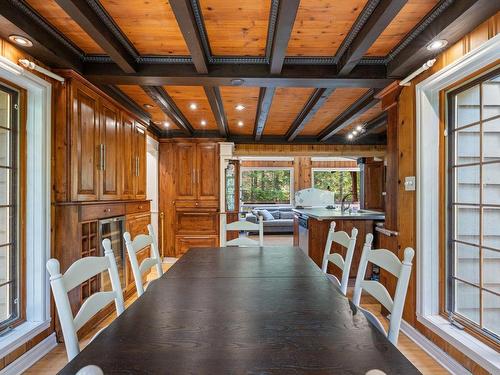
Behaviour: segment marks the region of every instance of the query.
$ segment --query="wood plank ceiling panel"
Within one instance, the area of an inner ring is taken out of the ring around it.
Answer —
[[[362,88],[337,88],[334,92],[317,112],[315,115],[304,128],[300,135],[317,135],[325,128],[339,115],[370,89]]]
[[[135,102],[139,106],[149,113],[151,114],[152,121],[156,123],[161,129],[168,129],[170,130],[179,128],[175,124],[158,106],[144,91],[140,86],[134,85],[118,85],[117,87],[126,95]],[[145,108],[143,104],[148,104],[152,106],[151,108]],[[166,122],[168,122],[170,126],[166,127]]]
[[[284,136],[289,128],[315,89],[311,88],[278,88],[275,93],[270,111],[264,131],[264,135],[275,135]]]
[[[207,32],[212,54],[218,56],[264,56],[265,52],[271,0],[239,0],[235,1],[225,0],[200,0],[200,4],[203,17]]]
[[[300,4],[299,8],[292,32],[287,51],[287,56],[334,56],[339,47],[368,0],[302,0]]]
[[[433,8],[440,0],[409,0],[407,3],[375,42],[368,50],[366,54],[368,56],[385,56],[409,33]]]
[[[217,124],[204,90],[203,86],[163,86],[167,93],[173,100],[179,109],[188,120],[194,129],[203,131],[204,130],[218,130]],[[190,108],[193,103],[196,107],[196,109]],[[201,125],[203,121],[206,125]]]
[[[54,0],[27,0],[27,3],[41,16],[50,24],[58,30],[79,48],[87,54],[102,54],[105,52],[97,44]]]
[[[109,0],[100,0],[102,5],[141,55],[181,55],[185,56],[189,55],[189,51],[168,1],[160,0],[129,0],[125,1]]]
[[[220,88],[222,100],[228,123],[229,131],[230,135],[252,135],[253,133],[260,89],[257,87],[238,87],[224,86]],[[240,111],[235,108],[240,104],[246,107]],[[239,125],[240,120],[244,125]]]
[[[357,125],[362,125],[380,115],[383,111],[381,105],[381,101],[374,106],[365,112],[356,119],[348,126],[337,133],[337,135],[346,135],[350,132],[355,129]],[[381,130],[383,129],[385,128],[381,128]]]

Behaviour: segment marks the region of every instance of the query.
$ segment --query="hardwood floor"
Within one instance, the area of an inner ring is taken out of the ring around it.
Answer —
[[[399,338],[398,349],[424,374],[434,375],[449,374],[443,367],[405,335],[401,333]],[[64,344],[58,344],[58,346],[25,372],[25,374],[42,375],[50,375],[55,374],[65,366],[67,359]],[[364,295],[361,300],[362,306],[376,315],[387,329],[389,321],[380,314],[380,305],[373,298]],[[96,327],[89,335],[83,338],[80,344],[81,348],[85,347],[96,332],[103,328],[107,327],[114,319],[115,315],[113,314]],[[130,306],[136,299],[135,293],[132,297],[128,298],[125,302],[126,307]],[[353,287],[349,287],[348,292],[348,297],[352,298]],[[164,270],[168,269],[172,263],[164,264]],[[280,237],[286,237],[284,236],[275,235],[276,240]],[[153,273],[149,278],[151,279],[156,277]],[[283,243],[278,244],[283,245]]]
[[[267,246],[293,246],[293,234],[265,234],[264,237],[264,245]],[[258,235],[250,235],[249,238],[258,241]]]

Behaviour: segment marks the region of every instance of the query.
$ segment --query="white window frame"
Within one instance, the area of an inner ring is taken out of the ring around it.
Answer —
[[[290,203],[276,204],[278,206],[282,207],[293,206],[294,202],[294,167],[240,167],[240,190],[242,190],[241,187],[242,176],[244,171],[263,170],[286,170],[290,171]],[[270,203],[266,204],[249,204],[253,207],[266,207],[274,205]]]
[[[439,195],[439,187],[440,123],[439,92],[500,59],[500,35],[497,35],[466,55],[419,83],[416,88],[417,176],[417,242],[416,251],[417,273],[417,320],[438,335],[490,372],[497,373],[500,369],[500,357],[496,351],[468,333],[453,326],[439,314],[439,279],[441,268],[438,261],[439,257],[439,202],[447,198]]]
[[[52,104],[50,83],[28,71],[20,69],[19,75],[0,66],[0,77],[26,90],[27,94],[26,131],[26,222],[25,277],[22,281],[26,291],[25,310],[27,319],[0,338],[0,358],[5,356],[24,343],[50,327],[51,320],[50,311],[50,286],[45,265],[50,256],[51,174],[51,108]],[[53,339],[53,346],[57,344]]]

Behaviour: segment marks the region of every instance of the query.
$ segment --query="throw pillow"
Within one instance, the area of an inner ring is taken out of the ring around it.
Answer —
[[[281,219],[293,219],[294,217],[294,213],[289,211],[285,211],[287,212],[281,212]]]
[[[259,214],[262,216],[263,216],[264,221],[267,221],[274,220],[274,218],[272,214],[267,210],[263,209],[265,210],[258,210]]]
[[[280,211],[270,211],[270,213],[273,217],[275,219],[280,219]]]

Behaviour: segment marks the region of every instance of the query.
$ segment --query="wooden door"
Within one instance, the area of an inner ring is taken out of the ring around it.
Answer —
[[[202,200],[219,200],[219,170],[218,149],[218,145],[215,143],[200,143],[197,147],[196,183],[197,199]]]
[[[136,163],[135,159],[134,144],[135,137],[134,136],[134,122],[132,118],[123,112],[121,127],[122,125],[121,138],[122,140],[120,150],[120,160],[122,167],[121,174],[122,172],[122,199],[131,199],[135,197],[134,183],[135,177],[135,169]]]
[[[101,172],[100,179],[100,199],[105,200],[119,199],[121,192],[121,182],[120,178],[121,160],[121,150],[119,146],[120,126],[119,110],[109,102],[101,99],[100,108],[101,123],[100,132],[100,168]]]
[[[175,177],[176,189],[176,199],[181,200],[195,200],[197,196],[195,181],[196,181],[196,144],[192,143],[179,143],[174,146],[175,167],[173,173]]]
[[[72,200],[79,201],[96,200],[98,197],[98,168],[99,122],[98,95],[82,84],[78,82],[72,82],[72,104],[71,137],[71,152],[72,188],[71,190]]]
[[[384,174],[384,161],[369,161],[364,166],[364,207],[362,208],[384,211],[384,199],[383,192],[385,191]]]
[[[147,172],[146,159],[146,136],[144,128],[136,124],[135,129],[135,152],[136,164],[135,187],[135,199],[146,199],[146,176]]]

